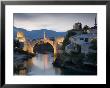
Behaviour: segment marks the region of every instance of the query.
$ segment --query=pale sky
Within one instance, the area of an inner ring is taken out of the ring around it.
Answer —
[[[82,24],[82,26],[87,25],[91,27],[94,26],[95,21],[95,17],[97,17],[97,14],[95,13],[14,13],[14,26],[18,28],[23,28],[29,31],[34,30],[47,29],[61,32],[69,30],[73,28],[73,24],[75,24],[77,22],[81,22]]]

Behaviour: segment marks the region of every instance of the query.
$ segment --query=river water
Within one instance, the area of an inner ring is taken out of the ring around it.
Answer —
[[[74,69],[63,69],[55,67],[54,67],[52,63],[54,59],[53,54],[54,53],[49,53],[47,54],[37,54],[34,58],[33,56],[32,61],[33,65],[32,63],[31,68],[30,66],[27,74],[28,75],[95,75],[98,73],[94,72],[84,72],[76,69],[72,70]]]
[[[54,59],[53,55],[51,54],[53,53],[48,53],[50,54],[38,54],[34,57],[32,59],[33,65],[29,68],[28,75],[60,75],[61,73],[61,69],[59,68],[54,67],[52,63]]]

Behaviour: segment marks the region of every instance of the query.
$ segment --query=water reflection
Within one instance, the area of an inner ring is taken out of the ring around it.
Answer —
[[[28,73],[28,75],[60,75],[61,73],[60,68],[53,67],[52,63],[54,59],[55,58],[53,58],[51,53],[47,54],[39,54],[32,58],[33,66],[32,64],[32,68],[31,66],[30,69]]]

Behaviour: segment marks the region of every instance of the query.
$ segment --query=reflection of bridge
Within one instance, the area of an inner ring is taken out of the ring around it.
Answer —
[[[32,41],[26,40],[26,39],[23,33],[22,32],[18,32],[17,35],[17,37],[19,41],[24,43],[24,45],[23,50],[31,53],[35,53],[34,50],[34,49],[37,43],[38,44],[44,43],[44,44],[48,43],[53,47],[54,53],[54,61],[55,61],[57,53],[57,46],[61,41],[62,43],[63,39],[58,39],[60,40],[53,41],[46,37],[45,32],[44,33],[44,38],[36,41]]]

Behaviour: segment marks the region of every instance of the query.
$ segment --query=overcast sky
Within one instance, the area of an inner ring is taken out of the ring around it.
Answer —
[[[52,30],[59,31],[61,32],[69,30],[73,28],[73,24],[77,22],[81,22],[82,24],[82,26],[87,25],[91,27],[94,26],[95,18],[98,15],[95,13],[14,13],[14,26],[19,28],[23,28],[30,31],[33,30],[47,29]]]

